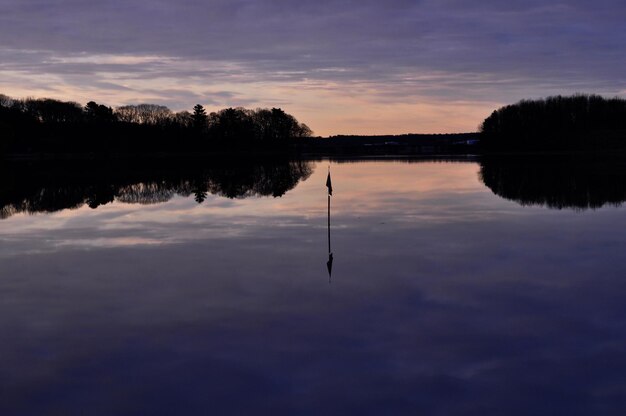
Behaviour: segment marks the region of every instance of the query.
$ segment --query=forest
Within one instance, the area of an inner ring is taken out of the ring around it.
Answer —
[[[0,153],[96,153],[100,154],[160,152],[171,153],[221,149],[243,149],[248,148],[283,149],[296,139],[312,136],[311,129],[280,108],[264,109],[227,108],[209,114],[200,103],[190,111],[173,112],[165,106],[152,104],[127,105],[114,108],[91,101],[84,106],[78,103],[46,98],[16,99],[0,94]]]
[[[593,149],[600,150],[626,147],[626,100],[617,97],[608,99],[595,95],[577,94],[569,97],[555,96],[537,100],[523,100],[517,103],[499,108],[483,121],[480,127],[482,147],[487,150],[583,150]]]
[[[200,153],[289,152],[318,155],[413,154],[450,154],[490,152],[523,152],[598,151],[626,149],[626,100],[619,98],[606,98],[596,95],[554,96],[536,100],[524,100],[497,109],[481,123],[478,133],[428,135],[407,134],[396,136],[332,136],[324,140],[314,139],[310,128],[279,108],[228,108],[208,113],[199,103],[189,111],[174,112],[164,106],[156,104],[125,105],[114,108],[91,101],[83,106],[75,102],[44,98],[16,99],[0,94],[0,155],[41,156],[77,155],[99,157],[120,156],[194,154]]]

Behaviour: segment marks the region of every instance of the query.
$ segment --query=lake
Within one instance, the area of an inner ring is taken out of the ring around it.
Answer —
[[[169,415],[173,414],[266,415],[623,415],[626,410],[626,252],[624,163],[611,170],[606,164],[468,160],[319,160],[267,166],[246,166],[244,175],[232,168],[158,177],[91,182],[78,174],[68,186],[3,185],[0,233],[0,413],[4,415]],[[333,191],[329,211],[326,180],[330,168]]]

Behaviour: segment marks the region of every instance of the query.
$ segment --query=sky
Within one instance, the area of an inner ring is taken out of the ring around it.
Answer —
[[[15,97],[48,97],[85,103],[91,100],[111,106],[146,103],[166,105],[174,111],[189,110],[198,102],[211,111],[229,107],[280,107],[311,127],[316,135],[431,133],[476,131],[480,122],[499,106],[525,99],[580,92],[626,97],[626,3],[622,0],[481,0],[311,0],[110,0],[90,3],[80,0],[0,0],[0,93]]]

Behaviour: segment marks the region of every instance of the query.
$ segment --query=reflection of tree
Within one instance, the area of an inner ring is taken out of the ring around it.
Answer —
[[[209,192],[229,198],[244,198],[252,196],[271,196],[276,197],[281,196],[294,187],[301,180],[308,179],[312,171],[309,163],[301,161],[292,161],[285,163],[260,164],[241,166],[231,166],[211,170],[211,176],[208,181]]]
[[[193,195],[196,202],[201,203],[205,201],[209,193],[229,198],[243,198],[257,196],[281,196],[311,175],[312,169],[309,162],[282,160],[283,161],[237,163],[212,161],[205,166],[176,165],[165,170],[161,167],[110,167],[80,171],[68,169],[51,172],[42,167],[27,169],[23,172],[13,166],[0,176],[0,218],[6,218],[17,213],[51,212],[81,207],[85,204],[92,208],[115,201],[124,203],[153,204],[167,201],[176,195],[187,197]]]
[[[624,159],[605,157],[601,158],[564,156],[530,156],[518,157],[486,156],[481,159],[480,177],[483,183],[499,196],[526,205],[539,205],[557,209],[570,208],[582,210],[599,208],[605,205],[619,205],[626,200],[626,165]]]
[[[149,205],[165,202],[171,199],[175,194],[175,190],[165,186],[161,183],[153,182],[142,183],[144,182],[119,187],[115,197],[116,200],[124,203]]]

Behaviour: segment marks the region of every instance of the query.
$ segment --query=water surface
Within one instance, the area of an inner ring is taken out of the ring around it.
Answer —
[[[214,175],[204,178],[204,186],[181,180],[164,195],[165,181],[114,186],[92,209],[82,193],[74,196],[73,209],[42,203],[42,190],[14,198],[0,225],[0,413],[13,415],[70,414],[111,415],[161,414],[436,415],[623,414],[626,409],[626,266],[623,260],[626,238],[622,227],[626,214],[618,196],[589,203],[561,198],[559,205],[542,198],[528,199],[516,183],[494,173],[499,169],[475,162],[325,161],[309,163],[276,191],[271,179],[228,193]],[[332,277],[328,272],[327,194],[325,185],[329,164],[332,174],[331,223]]]

